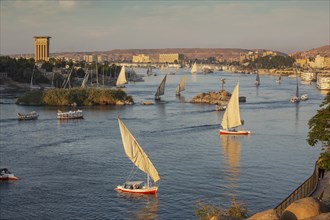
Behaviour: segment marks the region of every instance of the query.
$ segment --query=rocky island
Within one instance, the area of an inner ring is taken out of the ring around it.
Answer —
[[[218,92],[214,91],[211,91],[207,93],[201,93],[193,97],[190,103],[200,103],[218,105],[227,105],[228,102],[230,98],[231,94],[224,90],[222,90]]]
[[[61,89],[56,88],[42,91],[40,90],[27,92],[22,96],[17,98],[16,104],[23,105],[51,106],[81,106],[104,105],[120,105],[133,104],[134,102],[132,96],[127,96],[126,92],[120,89],[91,88],[83,89],[84,88]]]

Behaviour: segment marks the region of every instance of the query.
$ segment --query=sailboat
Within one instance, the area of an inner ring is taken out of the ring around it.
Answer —
[[[279,84],[281,83],[281,74],[279,74],[278,79],[277,77],[276,83]]]
[[[125,66],[122,66],[122,67],[116,82],[116,87],[118,88],[122,88],[126,87],[123,85],[127,83],[126,76]]]
[[[228,104],[224,113],[223,118],[221,124],[223,129],[220,129],[220,135],[246,135],[252,133],[249,131],[243,131],[245,130],[240,131],[235,129],[237,127],[243,124],[242,123],[240,116],[239,103],[239,83],[238,81],[231,96]]]
[[[198,70],[196,62],[195,62],[192,67],[191,72],[192,74],[196,74]]]
[[[298,79],[298,75],[296,78],[296,92],[295,96],[291,97],[290,101],[291,103],[295,103],[300,102],[299,92]]]
[[[180,92],[185,90],[186,80],[186,75],[184,75],[181,79],[179,84],[178,85],[176,89],[176,96],[180,96]]]
[[[165,88],[165,86],[167,74],[166,74],[162,81],[161,82],[156,92],[155,96],[155,100],[160,100],[160,96],[164,94]]]
[[[147,155],[127,128],[118,116],[118,121],[121,135],[124,149],[127,157],[132,161],[134,165],[146,174],[147,174],[147,181],[143,186],[143,181],[127,181],[122,185],[118,185],[114,190],[121,192],[139,194],[156,194],[157,190],[158,190],[158,186],[151,184],[150,177],[155,183],[160,180],[160,176]]]
[[[259,73],[257,70],[256,78],[255,85],[258,86],[260,85],[260,78]]]

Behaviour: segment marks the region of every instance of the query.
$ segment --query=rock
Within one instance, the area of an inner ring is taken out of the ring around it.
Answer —
[[[312,217],[304,219],[305,220],[329,220],[330,218],[330,212],[326,213],[323,213],[319,215]]]
[[[190,103],[200,103],[213,104],[226,105],[230,97],[230,96],[227,92],[223,90],[224,91],[217,92],[201,93],[193,97]]]
[[[309,218],[317,216],[321,214],[322,213],[328,212],[328,208],[326,204],[319,200],[315,198],[309,197],[295,201],[285,209],[280,219],[283,220],[297,220]]]
[[[262,211],[264,212],[257,213],[246,220],[278,220],[280,219],[278,215],[274,209],[269,209],[271,210]]]

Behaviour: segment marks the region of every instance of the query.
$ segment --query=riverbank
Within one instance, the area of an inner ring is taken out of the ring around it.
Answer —
[[[22,105],[43,106],[82,106],[105,105],[118,105],[133,104],[134,102],[132,96],[127,96],[126,92],[120,89],[91,88],[83,89],[84,88],[61,89],[56,88],[43,91],[38,90],[34,91],[30,91],[25,93],[17,99],[16,104]]]

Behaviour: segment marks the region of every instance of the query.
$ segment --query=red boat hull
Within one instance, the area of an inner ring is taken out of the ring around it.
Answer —
[[[248,135],[252,133],[249,131],[232,131],[224,130],[220,130],[219,134],[222,135]]]

